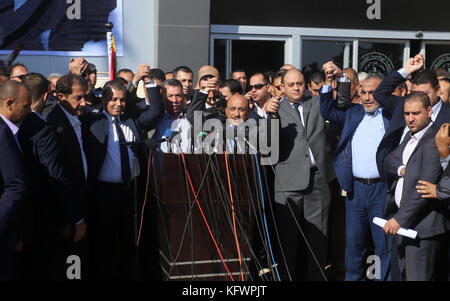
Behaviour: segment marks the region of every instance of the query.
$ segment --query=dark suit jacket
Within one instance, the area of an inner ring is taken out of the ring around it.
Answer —
[[[317,167],[327,182],[330,182],[336,178],[333,166],[330,144],[328,145],[325,121],[320,114],[320,101],[319,96],[303,96],[303,117],[306,127],[303,126],[298,114],[287,99],[283,100],[280,104],[279,113],[279,160],[275,167],[275,191],[294,191],[303,190],[308,187],[310,180],[310,163],[308,147],[310,147],[315,159]]]
[[[26,192],[23,159],[15,139],[8,125],[0,118],[0,178],[0,246],[3,247],[11,246],[19,241],[19,227],[17,215],[17,210]],[[3,266],[0,259],[0,266]]]
[[[337,177],[342,188],[349,193],[353,192],[352,152],[351,146],[352,138],[357,128],[363,119],[365,114],[365,111],[362,105],[356,104],[350,104],[346,110],[341,110],[336,107],[336,103],[333,99],[333,92],[324,93],[320,93],[320,111],[323,118],[328,120],[337,125],[342,127],[342,131],[335,155],[334,161]],[[382,114],[386,132],[389,130],[389,121],[390,117],[383,109]],[[384,174],[383,173],[382,163],[377,156],[377,164],[380,175]],[[382,141],[388,137],[385,132],[385,134]]]
[[[54,107],[57,103],[57,97],[53,95],[48,95],[47,100],[46,100],[42,115],[45,119],[47,118],[48,114],[52,111]]]
[[[69,221],[73,224],[79,221],[87,216],[87,183],[84,170],[80,145],[75,132],[70,122],[59,105],[56,105],[47,117],[47,122],[56,129],[56,140],[59,153],[61,157],[61,161],[67,173],[67,179],[72,189],[72,196],[69,200],[65,209],[66,215],[64,219]]]
[[[417,191],[416,186],[419,180],[423,180],[433,183],[437,183],[442,172],[442,168],[440,163],[439,154],[434,141],[437,128],[432,125],[427,131],[419,142],[412,154],[406,166],[400,207],[394,216],[395,220],[403,227],[417,230],[419,238],[427,238],[444,233],[450,229],[450,222],[445,216],[447,209],[439,200],[433,199],[424,199]],[[399,168],[402,164],[402,158],[403,152],[411,136],[407,135],[404,140],[385,160],[384,165],[388,179],[388,184],[390,188],[390,195],[394,195],[396,186],[399,178],[397,174]],[[387,202],[387,208],[394,207],[391,203],[396,200],[392,197]],[[390,215],[387,211],[386,216]]]
[[[83,140],[85,144],[86,155],[88,164],[88,181],[90,185],[94,185],[97,179],[106,156],[109,132],[109,121],[103,112],[85,110],[82,119],[83,125],[85,129],[83,133]],[[146,138],[145,133],[156,126],[160,119],[163,113],[163,106],[160,98],[159,87],[148,88],[148,93],[151,100],[150,104],[143,113],[138,115],[122,114],[121,119],[122,123],[126,124],[132,131],[137,140],[140,141]],[[143,158],[146,156],[139,156]]]
[[[446,201],[448,205],[450,211],[450,164],[449,164],[444,171],[444,172],[436,188],[436,192],[440,200],[442,200]]]
[[[62,226],[66,224],[70,224],[71,220],[65,220],[68,201],[72,196],[71,188],[66,178],[57,145],[57,135],[55,129],[44,120],[32,112],[22,124],[18,133],[18,138],[22,151],[26,168],[25,173],[28,189],[28,193],[24,202],[22,219],[24,242],[28,242],[43,234],[45,235],[58,233]]]
[[[214,108],[210,108],[206,109],[207,94],[202,93],[198,90],[194,90],[191,103],[187,106],[185,114],[186,114],[186,118],[190,123],[192,127],[192,137],[198,137],[198,133],[194,132],[196,128],[194,121],[195,112],[201,112],[202,114],[201,126],[196,125],[202,132],[204,122],[209,119],[216,119],[220,121],[222,126],[223,131],[222,136],[224,142],[227,137],[227,118],[225,114],[218,110]],[[254,120],[258,127],[258,121],[263,118],[257,114],[252,109],[249,114],[248,119]],[[251,140],[249,136],[249,129],[250,128],[246,127],[246,139]],[[215,131],[214,127],[211,131]],[[259,137],[259,135],[256,136]]]
[[[384,79],[373,94],[374,97],[388,114],[392,115],[392,123],[388,134],[391,138],[389,143],[384,144],[381,146],[387,150],[379,155],[383,157],[392,151],[399,143],[405,127],[406,123],[403,115],[405,98],[393,95],[392,94],[396,87],[405,80],[398,71],[394,71]],[[443,124],[450,121],[450,106],[442,101],[442,106],[434,122],[435,125],[439,127]]]

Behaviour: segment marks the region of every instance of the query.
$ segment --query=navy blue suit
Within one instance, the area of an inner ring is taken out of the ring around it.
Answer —
[[[8,125],[0,118],[0,186],[0,280],[9,280],[10,278],[13,249],[14,245],[19,241],[19,227],[17,214],[17,210],[26,192],[23,159],[16,141]]]
[[[85,145],[88,168],[89,197],[90,201],[89,212],[90,237],[91,275],[96,280],[131,280],[134,254],[133,217],[133,186],[128,183],[112,183],[99,181],[98,178],[106,158],[108,150],[108,143],[111,124],[104,112],[84,110],[82,122],[85,129],[83,139]],[[151,102],[141,114],[132,108],[128,108],[133,114],[121,114],[120,119],[121,123],[127,126],[132,132],[137,142],[146,139],[146,133],[157,125],[163,113],[163,106],[160,98],[159,87],[147,89]],[[139,160],[140,176],[134,180],[139,182],[137,193],[139,200],[143,199],[143,189],[148,180],[146,176],[147,152],[142,144],[132,148]],[[138,203],[138,212],[142,211],[142,204]],[[142,234],[143,240],[149,239],[147,235]],[[150,223],[156,218],[148,218]],[[148,225],[152,230],[156,227]],[[144,256],[149,256],[148,250]],[[115,263],[117,256],[119,263]],[[149,210],[145,210],[147,215]]]
[[[384,158],[398,146],[406,124],[403,113],[404,109],[404,104],[406,97],[392,95],[396,87],[405,80],[398,71],[394,71],[386,77],[380,84],[373,95],[387,113],[392,116],[392,123],[388,133],[390,137],[389,142],[384,145],[386,147],[386,151],[380,154],[380,158]],[[433,123],[439,128],[442,124],[450,121],[450,106],[442,101],[442,106]],[[383,169],[381,164],[380,168]]]
[[[80,257],[81,261],[81,279],[86,279],[87,266],[87,238],[85,237],[78,242],[74,242],[75,228],[75,224],[87,218],[87,183],[84,168],[80,144],[73,127],[63,110],[59,105],[55,105],[51,112],[47,115],[47,122],[56,129],[56,143],[62,164],[67,171],[66,177],[71,187],[71,192],[67,193],[68,197],[66,203],[64,220],[71,225],[71,234],[67,241],[64,241],[63,251],[65,259],[71,255],[76,255]],[[64,261],[62,264],[66,270],[67,265]],[[61,279],[67,279],[64,272]]]
[[[58,262],[64,265],[65,259],[60,259],[61,251],[61,231],[63,226],[72,223],[67,218],[66,209],[72,195],[71,188],[66,178],[56,141],[56,130],[35,113],[31,113],[22,124],[18,133],[18,140],[20,144],[26,166],[25,171],[28,193],[22,208],[21,223],[23,230],[23,277],[27,280],[57,280],[57,270]]]
[[[347,192],[346,207],[346,253],[345,258],[346,280],[365,280],[365,258],[369,241],[368,233],[370,229],[375,247],[375,255],[379,255],[381,262],[381,280],[390,280],[390,258],[389,247],[390,243],[387,239],[382,229],[372,223],[373,217],[384,217],[384,212],[387,188],[386,182],[380,181],[367,184],[354,179],[352,161],[352,139],[358,127],[366,114],[362,105],[352,104],[345,110],[338,109],[333,98],[333,92],[320,93],[320,110],[322,117],[337,125],[342,127],[342,133],[335,153],[334,164],[338,180],[342,188]],[[383,111],[382,115],[385,131],[382,142],[387,138],[386,134],[389,130],[389,120],[390,116]],[[379,171],[381,164],[377,158],[377,166]]]
[[[84,140],[88,167],[88,181],[89,185],[95,184],[106,156],[109,130],[109,121],[103,112],[85,110],[82,119],[83,125],[85,129],[83,133],[83,142]],[[148,93],[151,100],[150,105],[145,107],[143,111],[137,114],[136,111],[130,108],[131,114],[124,114],[120,117],[122,123],[126,124],[131,130],[138,141],[146,138],[145,133],[157,125],[164,109],[160,98],[159,87],[148,88]]]

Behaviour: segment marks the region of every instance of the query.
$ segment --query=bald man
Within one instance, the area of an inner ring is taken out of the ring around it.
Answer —
[[[238,94],[231,96],[227,102],[227,106],[225,110],[227,118],[231,124],[231,125],[235,126],[239,126],[243,124],[248,118],[250,111],[249,106],[249,102],[243,95]]]
[[[24,85],[12,80],[7,80],[0,88],[0,181],[0,281],[11,280],[11,274],[13,258],[13,251],[20,251],[20,246],[18,210],[20,203],[24,197],[26,189],[25,184],[24,165],[19,144],[17,140],[18,126],[26,117],[31,111],[31,99],[29,91]]]
[[[279,68],[281,69],[279,70],[286,70],[286,71],[288,70],[295,69],[295,67],[293,65],[289,64],[285,64]]]
[[[269,104],[265,112],[279,116],[279,160],[275,166],[275,220],[280,236],[281,246],[276,259],[282,280],[325,280],[323,270],[327,261],[328,224],[330,200],[330,192],[328,184],[336,178],[328,145],[325,122],[319,111],[319,97],[305,94],[306,87],[303,74],[298,69],[292,69],[283,74],[281,82],[281,88],[285,95],[285,100],[279,103],[279,109],[275,112]],[[306,235],[306,239],[314,254],[315,260],[302,237],[301,231]],[[276,101],[271,98],[270,102]]]

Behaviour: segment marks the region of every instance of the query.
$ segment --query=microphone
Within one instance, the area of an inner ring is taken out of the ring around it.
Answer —
[[[180,131],[174,131],[170,128],[169,128],[167,129],[166,129],[165,133],[160,142],[167,142],[167,152],[171,153],[172,152],[171,147],[172,141],[174,137],[180,133]]]
[[[165,133],[160,142],[164,142],[166,141],[171,142],[174,137],[180,133],[179,131],[173,131],[173,130],[169,128],[167,129],[166,129]]]
[[[210,133],[208,132],[203,131],[199,133],[198,136],[203,138],[209,136]]]
[[[144,140],[129,142],[120,142],[120,145],[127,145],[127,146],[143,144],[147,144],[149,143],[148,141],[152,140],[157,143],[165,142],[167,141],[171,141],[174,137],[175,136],[181,132],[173,131],[171,129],[167,129],[165,132],[165,134],[162,138],[158,140],[151,138],[146,139]]]
[[[169,127],[165,132],[164,136],[160,139],[146,138],[148,139],[138,141],[128,142],[120,142],[120,145],[124,145],[132,147],[139,145],[145,145],[146,148],[151,149],[153,150],[157,148],[160,143],[164,142],[168,142],[170,143],[175,136],[181,132],[176,131],[172,131]]]

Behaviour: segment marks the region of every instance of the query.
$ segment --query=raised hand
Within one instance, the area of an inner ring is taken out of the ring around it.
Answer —
[[[280,105],[280,97],[273,97],[267,101],[264,106],[264,108],[265,112],[269,114],[276,113],[278,112]]]
[[[343,76],[343,71],[335,64],[331,61],[329,61],[323,65],[323,69],[325,74],[326,79],[325,82],[326,85],[331,85],[332,83],[335,79]]]
[[[446,158],[450,155],[450,149],[449,151],[450,141],[450,124],[446,123],[444,123],[439,130],[435,136],[435,141],[441,158],[445,159]]]
[[[406,73],[410,74],[417,71],[422,69],[424,66],[424,59],[422,54],[417,54],[414,58],[410,58],[407,62],[403,68],[404,69]]]
[[[79,75],[83,75],[83,74],[86,70],[88,66],[88,62],[83,58],[85,57],[79,57],[75,59],[73,58],[71,58],[69,64],[69,69],[70,73]]]
[[[147,77],[149,77],[150,67],[149,65],[144,63],[144,64],[139,65],[139,66],[136,72],[132,81],[137,84],[139,83],[139,81]]]

